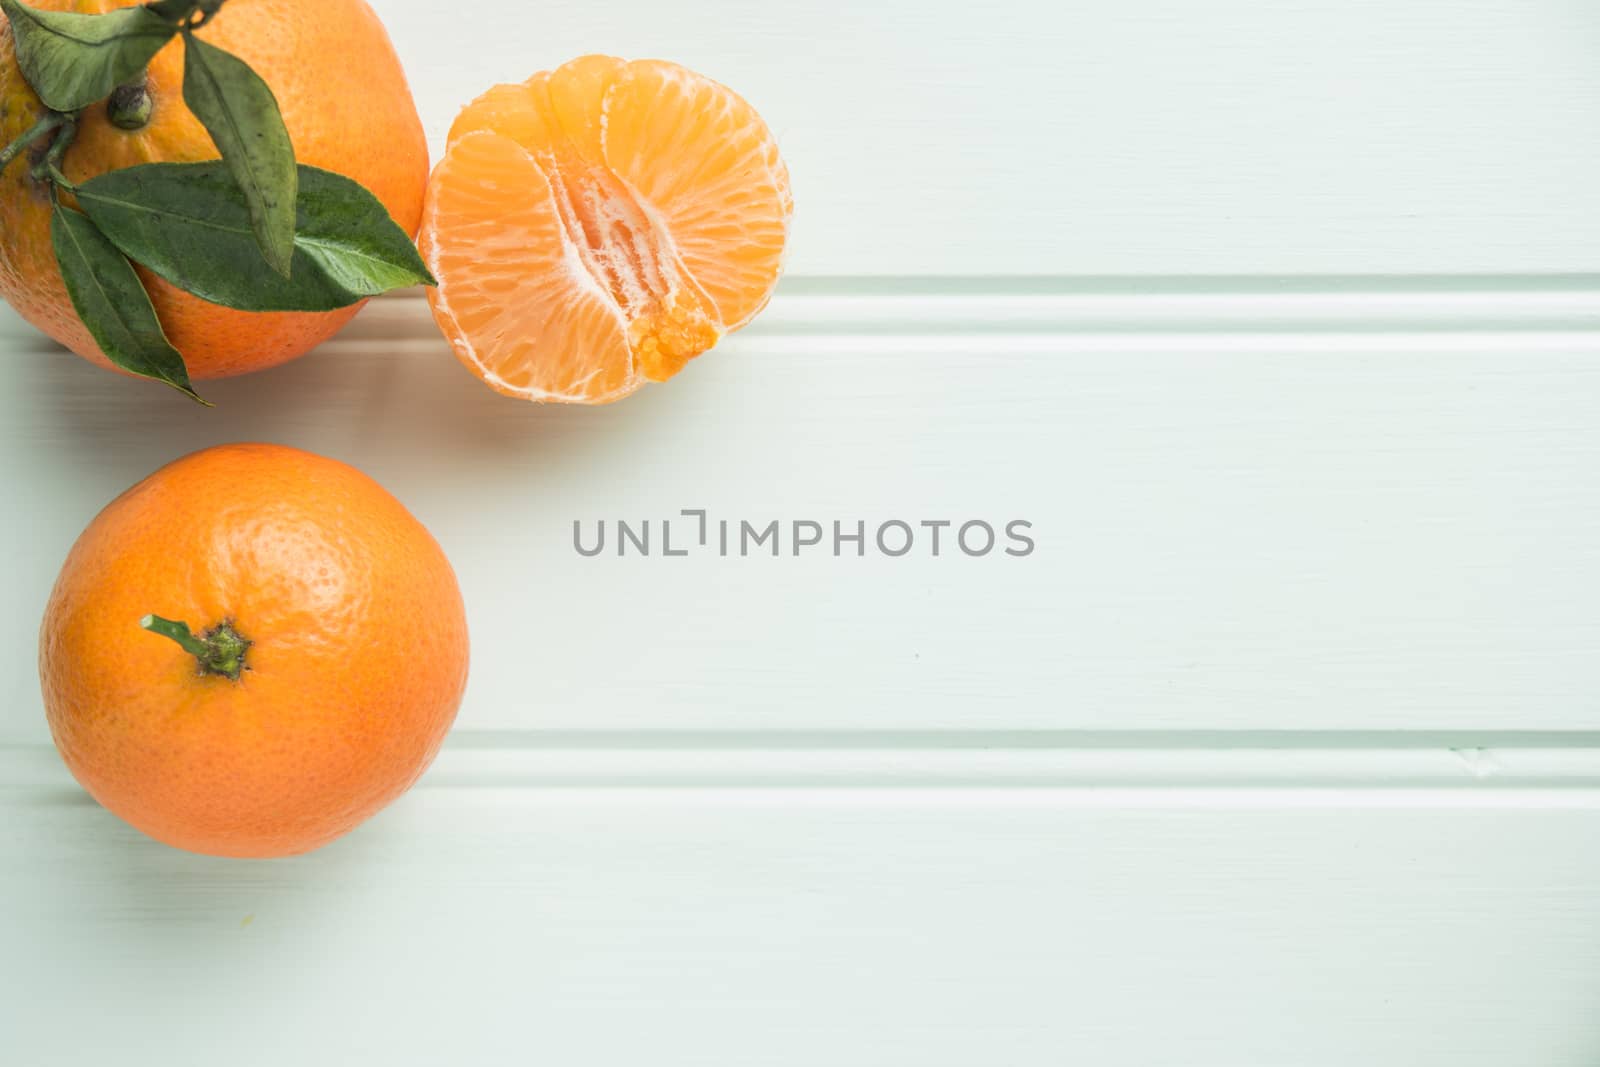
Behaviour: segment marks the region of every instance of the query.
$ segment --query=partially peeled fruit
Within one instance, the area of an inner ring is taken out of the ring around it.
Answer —
[[[462,362],[498,392],[533,400],[604,403],[629,395],[647,381],[663,381],[755,316],[769,300],[780,274],[793,207],[788,174],[769,129],[750,105],[728,88],[675,64],[589,55],[515,85],[496,86],[464,109],[452,128],[446,153],[429,181],[419,246],[439,285],[428,293],[435,317]]]

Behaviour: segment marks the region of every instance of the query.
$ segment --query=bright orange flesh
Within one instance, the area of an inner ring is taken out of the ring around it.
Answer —
[[[427,142],[401,66],[382,24],[364,0],[229,0],[198,35],[242,57],[268,82],[278,102],[299,161],[350,176],[373,192],[408,234],[418,225],[428,168]],[[141,269],[165,331],[196,380],[224,377],[266,368],[299,356],[338,331],[357,313],[358,306],[322,313],[238,311],[207,303]],[[47,185],[31,178],[26,156],[0,174],[0,295],[32,324],[88,360],[111,367],[73,310],[55,261],[50,240],[50,204]],[[182,101],[184,46],[180,38],[163,48],[150,64],[148,85],[154,104],[151,122],[138,132],[113,127],[99,103],[82,112],[80,133],[64,159],[66,176],[78,183],[108,170],[154,161],[191,162],[218,158],[210,137]],[[0,144],[9,143],[44,114],[43,106],[18,71],[8,24],[0,17]],[[32,7],[95,13],[133,5],[141,0],[27,0]]]
[[[624,397],[648,381],[664,381],[766,306],[780,272],[792,209],[788,175],[769,130],[753,109],[729,89],[675,64],[588,55],[517,85],[496,86],[464,109],[451,130],[447,152],[429,182],[419,244],[440,286],[428,293],[436,318],[461,360],[497,391],[529,399],[601,403]]]
[[[465,611],[453,572],[437,543],[408,511],[370,478],[336,461],[281,446],[246,444],[207,449],[159,470],[108,505],[74,544],[50,597],[41,629],[41,683],[51,731],[68,768],[98,801],[145,833],[176,847],[218,855],[262,858],[308,851],[352,829],[408,788],[433,759],[462,699],[469,659]],[[198,659],[168,638],[140,628],[146,613],[187,623],[196,635],[227,620],[251,644],[239,680],[200,672]]]

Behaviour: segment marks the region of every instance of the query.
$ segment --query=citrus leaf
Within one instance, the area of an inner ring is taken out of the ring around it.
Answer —
[[[269,266],[286,278],[290,276],[295,233],[297,173],[293,148],[272,89],[243,60],[190,34],[184,35],[186,54],[183,88],[184,101],[208,131],[245,198],[256,240]]]
[[[201,6],[197,0],[156,0],[143,6],[148,10],[173,23],[180,23]]]
[[[115,87],[134,78],[176,32],[176,27],[154,13],[141,7],[123,8],[99,15],[37,10],[14,0],[0,0],[0,6],[11,25],[18,63],[25,79],[49,109],[65,112],[76,111],[107,97]]]
[[[85,215],[56,203],[51,220],[52,245],[73,307],[104,354],[116,365],[135,374],[167,383],[204,404],[192,387],[182,358],[166,338],[150,299],[132,265]]]
[[[206,300],[237,309],[256,311],[327,311],[397,288],[434,281],[408,235],[392,220],[379,200],[356,182],[337,174],[305,165],[299,165],[296,228],[291,278],[280,276],[266,264],[255,241],[244,196],[223,163],[152,163],[109,171],[77,187],[75,194],[81,207],[123,253],[171,283]]]

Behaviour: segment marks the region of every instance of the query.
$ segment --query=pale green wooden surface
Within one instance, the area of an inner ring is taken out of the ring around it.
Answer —
[[[210,443],[266,438],[354,462],[392,490],[433,529],[456,563],[475,626],[475,668],[459,726],[473,731],[876,730],[1593,730],[1600,680],[1600,360],[1594,291],[1004,295],[962,297],[943,292],[828,295],[836,286],[795,279],[764,320],[665,385],[607,409],[540,408],[495,396],[455,363],[417,298],[381,301],[324,350],[268,374],[210,386],[216,410],[99,372],[5,320],[24,386],[0,397],[0,441],[29,520],[0,531],[21,609],[0,618],[0,741],[45,742],[33,670],[37,615],[69,542],[103,503],[160,464]],[[662,558],[659,523],[689,507],[737,523],[844,522],[1028,519],[1039,547],[1031,557],[833,557],[830,550],[783,556]],[[654,521],[657,556],[581,558],[572,547],[572,522]],[[1473,331],[1453,329],[1475,302]]]
[[[793,172],[797,207],[793,267],[804,274],[1168,274],[1532,272],[1600,270],[1600,164],[1592,133],[1600,124],[1600,12],[1581,0],[1012,0],[976,7],[961,0],[825,0],[761,8],[736,0],[679,3],[480,0],[453,18],[423,0],[381,2],[438,150],[455,111],[494,81],[517,81],[586,51],[669,58],[703,71],[744,93],[772,124]]]
[[[383,0],[436,147],[455,107],[485,86],[591,50],[674,57],[737,86],[773,121],[796,177],[795,275],[759,324],[671,384],[604,411],[528,408],[490,395],[454,364],[413,300],[380,302],[326,349],[278,372],[214,386],[214,413],[94,371],[0,315],[13,380],[0,399],[6,600],[0,630],[0,1064],[315,1063],[968,1067],[972,1065],[1587,1066],[1599,1060],[1600,714],[1600,202],[1600,15],[1564,0],[1440,2],[944,4],[469,4],[470,11]],[[84,798],[47,746],[32,663],[35,620],[67,543],[103,502],[154,467],[193,448],[242,437],[296,443],[362,465],[431,525],[457,563],[473,615],[476,664],[459,731],[421,787],[357,834],[312,857],[258,865],[182,855],[145,841]],[[1030,560],[579,560],[569,549],[570,521],[706,507],[734,518],[1027,514],[1042,547]]]

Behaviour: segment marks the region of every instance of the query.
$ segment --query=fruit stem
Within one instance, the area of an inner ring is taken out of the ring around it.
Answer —
[[[139,624],[142,628],[170,639],[196,658],[202,674],[216,674],[237,682],[245,667],[244,655],[252,643],[234,630],[231,621],[226,620],[196,637],[185,622],[176,622],[151,614],[143,617]]]
[[[148,125],[153,111],[153,101],[148,89],[147,78],[142,75],[139,80],[117,87],[108,98],[106,104],[106,116],[113,126],[126,131],[136,131]]]
[[[30,173],[37,180],[48,180],[61,187],[72,191],[77,187],[64,176],[60,169],[61,159],[75,138],[77,131],[77,122],[69,117],[59,129],[44,158],[37,163]]]
[[[70,121],[69,116],[62,113],[51,111],[38,120],[35,124],[13,141],[0,150],[0,171],[2,171],[36,140]]]

